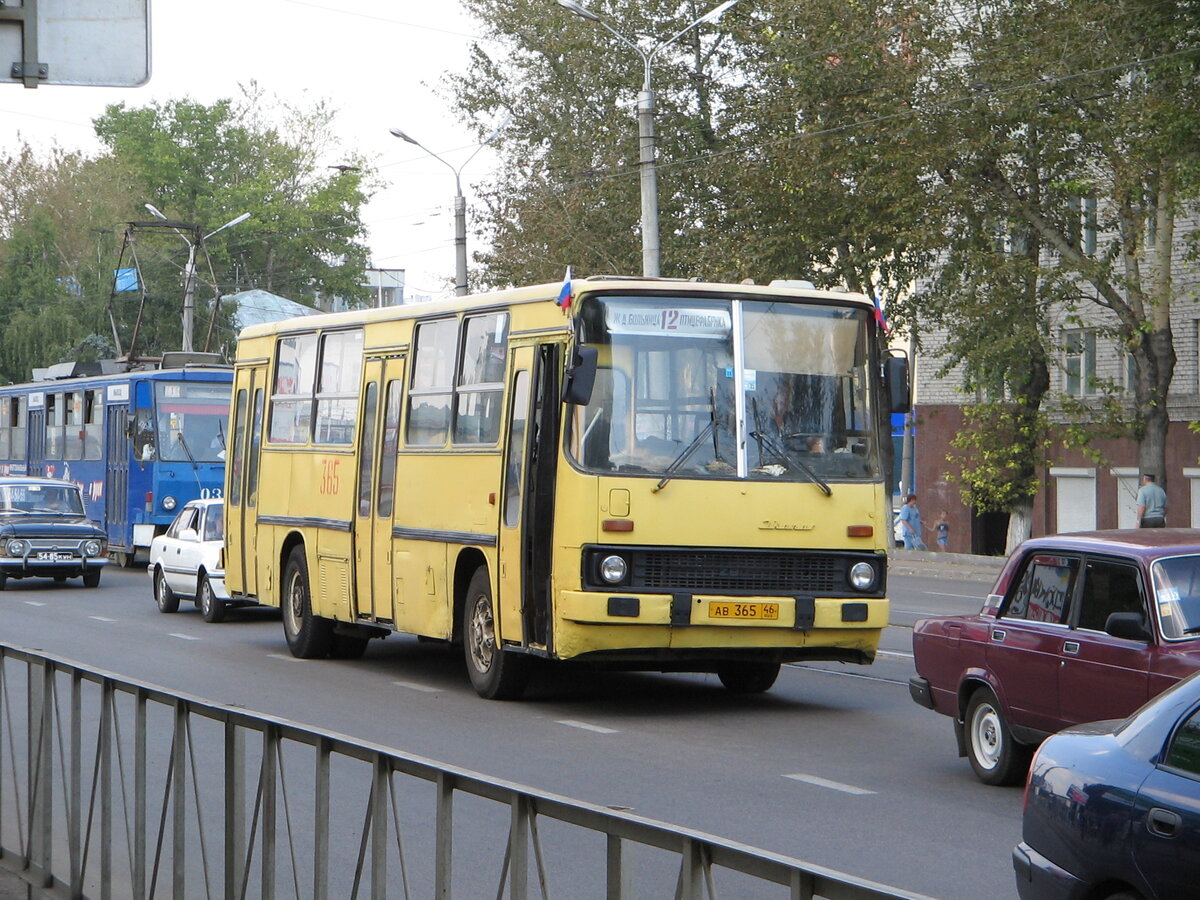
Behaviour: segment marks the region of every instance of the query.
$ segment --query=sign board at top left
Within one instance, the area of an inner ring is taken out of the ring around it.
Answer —
[[[43,85],[73,85],[133,87],[145,84],[150,79],[150,0],[3,0],[0,4],[0,80],[33,88]]]

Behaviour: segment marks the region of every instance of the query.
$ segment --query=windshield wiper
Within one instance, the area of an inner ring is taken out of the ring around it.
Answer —
[[[711,420],[676,457],[666,468],[663,476],[653,489],[652,493],[658,492],[670,481],[673,474],[697,449],[714,429],[714,422]]]
[[[710,433],[713,439],[714,460],[719,460],[719,450],[715,395],[715,389],[710,388],[709,394],[710,408],[710,417],[709,422],[693,439],[666,468],[663,476],[653,489],[652,494],[660,491],[669,481],[674,473],[695,451]]]
[[[783,448],[776,444],[770,436],[756,430],[749,435],[757,441],[761,447],[765,446],[769,450],[787,466],[793,465],[806,475],[827,496],[831,496],[831,486],[819,476],[813,469],[800,459],[791,455]]]
[[[182,431],[178,431],[176,435],[178,442],[183,449],[194,471],[198,468],[197,463],[185,439]]]

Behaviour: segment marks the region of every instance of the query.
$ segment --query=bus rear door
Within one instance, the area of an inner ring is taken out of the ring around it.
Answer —
[[[373,358],[366,360],[359,421],[363,423],[359,449],[354,526],[355,585],[352,594],[352,615],[357,619],[394,621],[393,601],[392,528],[396,483],[396,466],[404,366],[404,358]]]

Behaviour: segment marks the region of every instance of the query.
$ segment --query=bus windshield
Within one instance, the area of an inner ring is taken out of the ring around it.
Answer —
[[[229,385],[216,383],[156,381],[155,386],[156,413],[158,422],[156,440],[159,459],[172,461],[217,462],[225,459],[226,423],[229,411]]]
[[[731,478],[825,482],[879,480],[880,468],[870,387],[870,313],[857,307],[797,301],[706,299],[690,295],[667,299],[657,297],[607,296],[590,300],[581,308],[583,342],[598,348],[599,368],[590,404],[573,408],[567,448],[575,464],[589,471],[694,478]]]

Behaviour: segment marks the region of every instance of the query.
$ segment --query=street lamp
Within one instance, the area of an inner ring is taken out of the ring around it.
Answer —
[[[143,206],[157,218],[171,225],[188,246],[189,250],[185,273],[184,297],[182,317],[182,351],[187,352],[193,351],[194,309],[194,302],[197,248],[203,245],[203,242],[223,230],[241,223],[250,218],[251,213],[244,213],[225,223],[207,234],[202,234],[201,226],[170,222],[164,214],[149,202]],[[191,241],[184,233],[184,229],[191,230],[196,237]]]
[[[461,172],[481,149],[492,142],[508,124],[511,119],[511,113],[487,136],[462,164],[456,167],[399,128],[389,129],[392,135],[418,147],[435,159],[450,168],[454,175],[456,188],[454,201],[455,229],[456,281],[455,290],[456,295],[461,296],[468,294],[467,277],[466,225],[466,207],[461,185]]]
[[[643,275],[653,277],[660,276],[660,254],[656,159],[655,108],[655,95],[652,84],[652,63],[657,54],[694,28],[716,21],[740,0],[726,0],[669,38],[659,43],[648,51],[619,32],[598,15],[574,0],[555,0],[559,6],[580,17],[598,24],[639,55],[644,65],[643,87],[638,96],[639,156],[641,197],[643,265]]]

